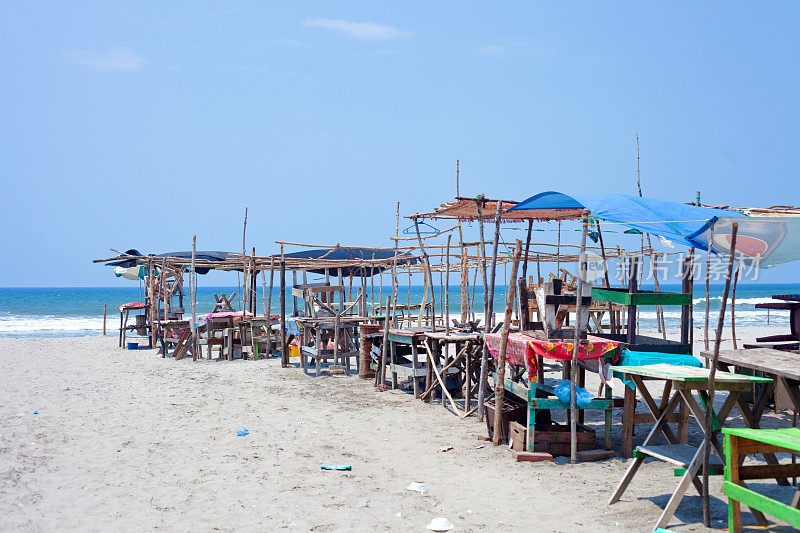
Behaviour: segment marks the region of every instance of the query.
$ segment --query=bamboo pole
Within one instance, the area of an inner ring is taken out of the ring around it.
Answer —
[[[463,324],[467,322],[469,318],[468,295],[467,283],[468,281],[468,273],[467,260],[465,247],[462,242],[460,246],[461,251],[460,264],[460,303],[461,323]]]
[[[496,376],[495,391],[494,429],[493,442],[496,446],[500,444],[501,436],[502,416],[504,405],[504,386],[506,355],[513,306],[516,299],[516,283],[510,283],[507,290],[504,320],[501,331],[501,339],[498,357]],[[521,249],[522,245],[521,240],[517,239],[513,259],[511,270],[511,280],[516,279],[521,253]]]
[[[270,341],[267,348],[268,354],[271,357],[273,353],[272,350],[272,344],[271,339],[272,335],[271,314],[271,310],[273,290],[274,268],[274,257],[271,259],[270,270],[269,293],[267,301],[266,312],[266,316],[268,320],[269,328],[268,332],[269,332]],[[301,362],[304,360],[301,358]]]
[[[427,292],[428,284],[430,284],[431,295],[431,306],[434,317],[432,317],[431,324],[432,331],[436,331],[435,321],[436,305],[436,301],[431,273],[430,261],[427,252],[424,247],[419,229],[418,220],[414,220],[415,229],[423,259],[423,264],[426,284],[425,291],[423,295],[423,304],[420,309],[420,313],[418,323],[419,324],[423,315],[425,306],[425,293]]]
[[[574,338],[572,359],[570,371],[570,462],[574,465],[577,461],[577,429],[578,411],[576,401],[576,388],[578,369],[578,357],[580,342],[580,326],[582,322],[582,307],[581,303],[583,295],[583,284],[586,277],[586,267],[585,250],[588,222],[588,212],[584,212],[582,223],[581,245],[582,249],[578,264],[578,278],[576,282],[576,320],[574,330]]]
[[[196,316],[196,281],[195,277],[196,271],[195,265],[196,259],[196,235],[193,236],[192,251],[192,259],[190,273],[190,302],[192,319],[191,322],[191,332],[193,361],[197,361],[198,357],[197,331]]]
[[[704,525],[710,528],[710,516],[708,482],[709,478],[709,462],[711,442],[712,419],[715,391],[715,378],[719,355],[725,313],[728,295],[730,289],[733,266],[735,255],[738,230],[738,223],[732,223],[730,250],[724,290],[717,325],[714,348],[709,372],[708,389],[708,401],[706,406],[704,448],[702,499]]]

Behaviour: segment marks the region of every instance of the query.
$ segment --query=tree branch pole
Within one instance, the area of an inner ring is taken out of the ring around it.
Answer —
[[[487,307],[485,311],[486,322],[484,328],[485,333],[489,333],[493,327],[494,321],[493,303],[496,274],[497,255],[502,207],[502,201],[499,201],[496,206],[495,223],[495,232],[493,244],[493,248],[492,263],[490,271],[490,278],[488,286],[488,290]],[[486,383],[488,371],[488,350],[484,349],[481,365],[481,371],[479,387],[479,410],[481,410],[480,400],[484,397],[486,389]]]
[[[286,284],[286,279],[285,275],[286,267],[283,245],[281,245],[280,274],[280,291],[279,296],[280,308],[281,362],[281,366],[285,368],[289,363],[289,357],[286,339],[286,304],[285,300]]]
[[[709,351],[709,330],[710,296],[710,291],[709,287],[711,255],[712,245],[714,237],[714,228],[712,225],[709,237],[706,261],[705,284],[705,296],[706,300],[705,309],[704,340],[704,347],[705,351]],[[708,360],[706,359],[706,365],[708,365]]]
[[[532,234],[533,219],[529,219],[528,224],[527,236],[526,240],[524,257],[522,271],[522,278],[527,284],[527,267],[529,255],[529,251]]]
[[[493,444],[498,445],[501,443],[501,437],[502,417],[504,406],[504,386],[506,355],[511,322],[511,317],[516,297],[516,283],[509,283],[506,296],[506,304],[504,320],[501,330],[501,339],[498,357],[495,387],[495,399]],[[522,245],[521,240],[517,239],[511,269],[511,274],[510,279],[515,280],[517,276],[518,268],[521,256],[521,251]]]
[[[399,237],[399,209],[400,203],[397,201],[396,212],[396,228],[395,243],[394,256],[392,264],[392,304],[395,309],[397,306],[397,300],[399,289],[399,284],[397,274],[397,260]],[[397,326],[393,317],[393,326]]]
[[[196,258],[196,235],[193,236],[190,276],[190,294],[191,316],[191,332],[193,361],[197,361],[198,357],[198,352],[196,314],[196,280],[195,276],[196,272],[195,266]]]
[[[482,275],[483,286],[484,292],[483,296],[484,302],[484,330],[486,334],[490,331],[489,320],[488,293],[488,287],[486,269],[486,261],[483,219],[483,196],[479,196],[477,200],[478,217],[479,225],[481,260],[480,268]],[[479,420],[483,421],[484,415],[485,375],[484,371],[487,365],[488,349],[483,342],[481,361],[481,365],[478,400],[478,404],[477,408],[479,416]]]
[[[414,221],[417,238],[423,258],[423,265],[426,281],[426,291],[427,289],[427,284],[430,284],[431,306],[433,313],[431,324],[432,331],[436,331],[435,323],[436,301],[431,271],[430,261],[422,240],[417,219],[415,217]],[[424,312],[423,306],[420,307],[420,317],[422,317]]]
[[[582,309],[583,285],[586,278],[586,260],[585,253],[588,224],[588,211],[584,211],[582,222],[581,245],[581,252],[579,256],[578,267],[578,276],[576,282],[576,320],[574,330],[574,338],[572,360],[570,372],[570,462],[574,465],[577,461],[577,428],[578,412],[576,400],[576,389],[578,366],[578,358],[581,336],[580,328],[582,321]]]
[[[608,271],[606,251],[605,250],[601,227],[598,219],[595,219],[601,251],[603,261],[604,277],[607,288],[611,288],[609,275]],[[614,314],[613,306],[613,302],[608,302],[608,306],[610,318],[611,332],[616,334],[616,318]]]
[[[715,392],[715,378],[718,361],[727,300],[730,288],[738,231],[738,223],[733,223],[731,230],[731,240],[729,257],[724,290],[719,315],[715,338],[714,350],[709,371],[708,390],[708,401],[706,407],[704,445],[703,478],[702,502],[704,523],[706,527],[710,527],[710,515],[708,486],[709,476],[709,462],[711,442],[712,420]]]
[[[274,272],[274,257],[271,257],[270,262],[270,272],[269,291],[267,301],[266,312],[267,322],[269,325],[269,334],[270,340],[272,337],[271,310],[273,290]],[[272,344],[271,339],[268,345],[268,355],[271,356],[273,352],[272,351]],[[300,359],[303,361],[303,358]]]

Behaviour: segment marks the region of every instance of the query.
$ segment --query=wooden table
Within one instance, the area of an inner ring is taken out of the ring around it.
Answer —
[[[706,414],[705,407],[708,403],[709,371],[705,369],[664,364],[643,366],[615,366],[612,370],[625,374],[628,379],[641,378],[661,379],[672,383],[671,389],[675,391],[664,409],[655,409],[648,403],[656,422],[641,446],[636,447],[633,453],[634,458],[611,498],[609,504],[617,503],[646,458],[652,457],[669,463],[684,471],[680,481],[654,528],[665,528],[669,522],[691,483],[702,494],[702,484],[698,472],[703,462],[706,440],[696,449],[689,445],[679,444],[656,445],[654,441],[662,433],[670,413],[674,412],[679,398],[683,400],[704,432],[706,427]],[[724,453],[717,435],[742,392],[751,390],[753,383],[770,383],[771,379],[721,372],[716,372],[715,391],[729,393],[722,406],[716,413],[712,407],[712,419],[710,440],[717,457],[710,456],[711,467],[719,467],[724,459]],[[694,399],[693,390],[698,393],[703,407]]]
[[[796,476],[800,475],[800,464],[764,465],[748,465],[743,467],[740,463],[745,455],[753,453],[762,454],[787,453],[800,455],[800,428],[771,429],[723,428],[726,462],[723,492],[729,498],[728,513],[728,527],[734,533],[738,533],[742,530],[741,511],[742,504],[788,523],[795,528],[800,528],[800,492],[797,492],[791,505],[787,505],[756,492],[746,487],[744,480]]]
[[[761,387],[758,395],[754,397],[752,410],[743,398],[739,397],[736,402],[749,428],[759,429],[762,416],[765,410],[769,399],[775,390],[776,384],[784,389],[795,411],[800,412],[800,354],[768,348],[752,348],[752,349],[720,351],[718,368],[722,370],[728,370],[730,366],[745,368],[763,373],[775,379]],[[779,463],[773,453],[768,453],[763,457],[767,463],[775,465]],[[780,478],[777,482],[782,485],[789,485],[788,479]],[[711,358],[713,352],[701,352],[702,356]]]
[[[397,388],[398,382],[398,375],[411,378],[415,398],[420,398],[419,383],[419,377],[425,377],[427,373],[427,369],[420,366],[419,357],[418,346],[424,341],[426,334],[432,331],[430,327],[416,327],[412,328],[389,328],[387,335],[389,354],[387,361],[391,369],[392,377],[392,388]],[[411,364],[398,364],[396,354],[397,345],[401,345],[410,346],[412,359]],[[382,371],[378,369],[379,374]]]
[[[449,401],[455,412],[466,418],[471,412],[471,399],[473,391],[473,383],[479,384],[480,350],[482,346],[482,335],[478,333],[462,333],[453,331],[449,332],[425,332],[424,344],[427,356],[426,389],[421,395],[424,401],[429,402],[437,387],[441,390],[442,405],[446,407],[445,397]],[[465,400],[463,414],[449,392],[446,385],[447,375],[455,375],[460,378],[459,383],[464,386],[464,394]],[[455,354],[451,357],[444,349],[451,344],[455,346]],[[473,375],[477,369],[477,376]]]
[[[335,365],[343,362],[348,373],[350,369],[350,358],[355,356],[357,369],[359,356],[358,337],[356,330],[359,324],[373,318],[351,315],[337,316],[299,317],[294,318],[298,324],[303,326],[304,338],[300,348],[301,358],[301,366],[306,373],[308,372],[307,358],[312,357],[315,361],[315,377],[322,376],[322,361],[332,359]],[[326,340],[333,340],[334,344],[333,350],[329,350],[323,346]],[[327,331],[331,339],[324,339],[323,331]],[[314,346],[307,346],[312,338],[314,339]],[[340,344],[344,345],[340,352]]]
[[[508,364],[526,368],[528,376],[528,385],[515,377],[505,377],[503,386],[505,390],[525,401],[528,406],[526,434],[526,446],[529,451],[535,451],[535,430],[537,411],[562,410],[570,411],[570,402],[563,402],[556,398],[552,387],[545,385],[543,359],[554,361],[561,361],[565,368],[564,374],[570,376],[566,366],[571,364],[572,352],[572,342],[566,341],[541,339],[522,333],[511,333],[508,339],[506,358]],[[578,357],[579,361],[597,361],[618,349],[619,343],[590,335],[580,345]],[[605,387],[605,398],[595,398],[586,406],[579,409],[578,423],[582,423],[584,410],[604,410],[605,426],[605,449],[611,450],[612,410],[617,404],[611,396],[611,387]],[[496,359],[500,341],[500,334],[485,334],[484,339],[491,354]],[[583,386],[584,370],[581,366],[576,387]]]

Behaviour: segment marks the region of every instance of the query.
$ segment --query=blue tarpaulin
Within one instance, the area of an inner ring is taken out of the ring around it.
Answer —
[[[527,215],[536,218],[536,211],[547,214],[541,218],[559,219],[558,213],[562,212],[565,218],[575,218],[580,210],[588,210],[592,216],[607,222],[616,223],[654,235],[661,236],[681,244],[705,250],[709,244],[703,233],[720,217],[745,217],[736,211],[714,209],[655,199],[616,194],[610,194],[594,196],[572,196],[554,191],[548,191],[533,196],[515,205],[508,212],[525,211]]]

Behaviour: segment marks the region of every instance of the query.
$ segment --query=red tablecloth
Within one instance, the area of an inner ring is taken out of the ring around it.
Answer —
[[[542,358],[568,361],[572,359],[574,345],[573,341],[550,341],[539,339],[520,333],[510,333],[506,353],[506,360],[509,364],[520,365],[525,365],[530,375],[535,375],[537,367],[536,356],[541,354]],[[602,357],[616,355],[620,343],[589,335],[586,342],[579,344],[578,360],[598,360]],[[497,360],[500,347],[500,333],[489,333],[484,336],[484,340],[491,355]]]

